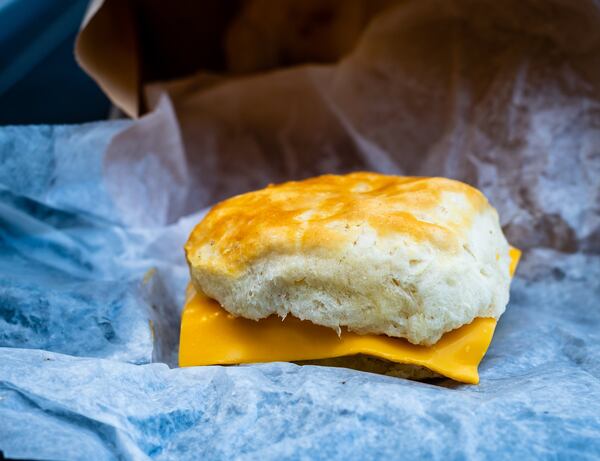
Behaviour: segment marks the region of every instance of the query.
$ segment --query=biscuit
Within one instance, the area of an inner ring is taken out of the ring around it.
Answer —
[[[422,366],[398,363],[393,362],[362,354],[339,357],[324,359],[300,361],[295,363],[302,365],[312,365],[319,366],[348,368],[360,371],[379,374],[401,378],[421,381],[439,378],[443,378],[443,376],[428,369]]]
[[[340,331],[341,326],[362,334],[381,334],[405,338],[413,344],[432,345],[445,333],[470,322],[477,317],[498,317],[504,312],[509,296],[509,246],[500,227],[497,213],[480,191],[463,183],[451,179],[388,176],[374,173],[355,173],[341,176],[331,175],[277,185],[231,198],[216,205],[194,229],[185,247],[193,284],[234,315],[257,320],[276,314],[282,317],[289,315]]]

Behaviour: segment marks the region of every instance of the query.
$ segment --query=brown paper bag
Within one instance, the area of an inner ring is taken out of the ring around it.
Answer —
[[[545,245],[562,251],[593,250],[600,237],[600,220],[593,209],[600,196],[598,149],[600,142],[600,9],[591,1],[435,1],[312,1],[178,2],[95,0],[77,39],[77,59],[117,106],[131,116],[145,115],[112,143],[107,160],[107,185],[124,207],[138,202],[142,211],[131,220],[145,224],[169,222],[230,195],[275,182],[326,173],[366,169],[398,174],[447,176],[466,181],[482,189],[499,210],[510,242],[522,248]],[[132,172],[144,171],[147,181],[132,181]]]

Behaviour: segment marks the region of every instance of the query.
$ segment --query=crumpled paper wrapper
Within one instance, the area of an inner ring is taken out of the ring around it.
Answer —
[[[205,74],[144,89],[152,112],[135,121],[64,127],[8,127],[0,130],[0,448],[10,457],[58,459],[301,459],[375,459],[387,457],[446,459],[596,458],[600,452],[600,195],[600,7],[589,1],[470,2],[405,1],[387,9],[370,23],[351,52],[337,64],[305,66],[229,78]],[[359,169],[414,175],[441,175],[464,180],[482,189],[498,210],[509,242],[525,251],[511,290],[511,300],[480,369],[481,385],[472,387],[445,380],[433,385],[348,370],[278,363],[235,367],[168,368],[176,364],[179,316],[188,275],[181,247],[202,209],[227,196],[278,181]]]

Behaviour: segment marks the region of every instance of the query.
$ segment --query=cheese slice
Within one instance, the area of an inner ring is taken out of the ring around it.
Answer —
[[[179,356],[179,366],[218,365],[265,362],[314,360],[362,354],[404,364],[419,365],[457,381],[474,384],[479,383],[478,366],[490,344],[497,321],[492,318],[477,318],[471,323],[445,334],[434,346],[413,345],[404,339],[380,335],[362,335],[344,330],[339,338],[335,330],[289,316],[282,320],[277,315],[255,321],[231,315],[214,300],[197,291],[190,285],[182,319]],[[520,250],[511,248],[510,253],[511,258],[510,273],[514,274],[520,255]]]

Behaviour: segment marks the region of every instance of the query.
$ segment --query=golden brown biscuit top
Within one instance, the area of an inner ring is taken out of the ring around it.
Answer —
[[[289,182],[233,197],[217,204],[195,228],[185,246],[186,254],[190,265],[201,264],[205,269],[217,272],[235,273],[243,269],[252,260],[266,254],[316,251],[352,244],[359,232],[374,231],[378,237],[399,236],[418,241],[427,241],[440,249],[449,250],[458,243],[458,238],[467,230],[474,216],[490,205],[478,190],[461,182],[443,178],[389,176],[375,173],[360,172],[346,175],[326,175],[302,181]]]

